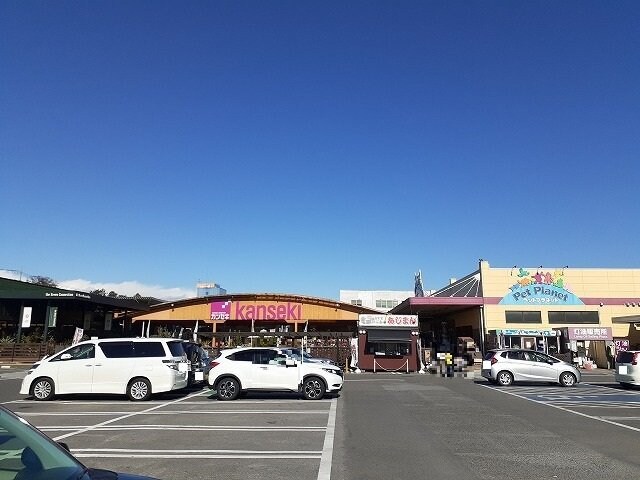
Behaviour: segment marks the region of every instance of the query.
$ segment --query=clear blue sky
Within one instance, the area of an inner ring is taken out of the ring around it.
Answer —
[[[422,268],[426,288],[437,288],[476,269],[480,257],[497,266],[640,267],[640,1],[461,2],[441,1],[208,1],[204,2],[114,1],[4,1],[0,2],[0,152],[2,187],[0,191],[0,267],[64,280],[79,279],[193,289],[198,280],[216,281],[232,292],[285,292],[336,298],[340,289],[413,289],[413,273]]]

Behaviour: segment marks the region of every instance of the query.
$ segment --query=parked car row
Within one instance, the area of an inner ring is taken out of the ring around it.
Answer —
[[[482,366],[481,375],[492,383],[507,386],[519,381],[534,382],[547,382],[558,383],[563,386],[572,386],[581,381],[581,374],[577,366],[543,353],[524,349],[495,349],[489,351],[485,354]],[[640,350],[619,351],[615,360],[615,380],[625,389],[640,385]]]
[[[221,400],[230,400],[249,390],[298,391],[307,399],[323,398],[324,394],[339,391],[342,387],[342,370],[328,359],[315,358],[294,348],[240,348],[223,350],[218,358],[212,359],[206,350],[196,343],[172,338],[120,338],[116,339],[94,339],[78,343],[50,357],[46,357],[32,366],[23,380],[20,393],[41,400],[48,400],[57,395],[74,394],[125,394],[133,401],[148,400],[152,394],[181,389],[191,385],[207,382]]]

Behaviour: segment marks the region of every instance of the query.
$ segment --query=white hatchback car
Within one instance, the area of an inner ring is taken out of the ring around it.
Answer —
[[[235,400],[241,392],[252,391],[291,391],[301,393],[305,399],[314,400],[323,398],[326,393],[337,393],[343,388],[343,374],[339,367],[323,363],[301,362],[287,356],[283,350],[275,347],[258,348],[248,347],[241,347],[222,351],[219,357],[212,361],[209,373],[208,382],[210,388],[216,390],[218,400]]]
[[[514,381],[541,382],[551,382],[558,383],[563,386],[572,386],[581,381],[580,371],[573,365],[540,352],[518,349],[489,350],[485,355],[482,365],[481,375],[486,378],[492,383],[496,383],[505,386],[511,385]]]
[[[97,339],[81,342],[68,348],[53,356],[45,358],[31,367],[21,385],[20,394],[33,396],[36,400],[48,400],[59,394],[126,394],[132,401],[147,400],[154,393],[164,392],[186,387],[189,367],[181,340],[161,338],[119,338],[115,339]]]

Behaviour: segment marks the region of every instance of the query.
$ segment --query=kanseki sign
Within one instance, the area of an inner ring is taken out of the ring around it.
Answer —
[[[564,282],[564,272],[560,269],[556,269],[553,273],[549,272],[538,271],[533,275],[528,271],[520,267],[517,277],[516,283],[510,287],[510,292],[501,299],[499,305],[538,305],[542,306],[547,305],[584,305],[583,301],[570,291],[570,287]]]
[[[218,301],[210,303],[210,320],[255,320],[278,321],[298,321],[302,319],[302,304],[294,302],[234,302],[230,301]]]

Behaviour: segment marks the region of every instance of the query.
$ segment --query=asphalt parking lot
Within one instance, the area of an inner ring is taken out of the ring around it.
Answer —
[[[601,479],[604,470],[610,478],[638,478],[640,471],[636,448],[640,425],[640,390],[623,390],[614,382],[612,372],[585,373],[581,384],[568,388],[550,385],[518,384],[507,387],[495,387],[472,371],[466,377],[444,378],[436,375],[373,373],[346,375],[345,388],[339,397],[315,401],[304,401],[291,394],[253,394],[232,402],[218,402],[207,388],[158,395],[148,402],[131,402],[123,396],[68,396],[40,403],[17,395],[19,372],[0,375],[0,393],[15,392],[3,403],[43,430],[48,436],[68,443],[73,453],[89,466],[146,474],[165,480],[207,478],[279,480],[291,478],[349,480],[364,478],[438,478],[443,480],[463,478],[490,479],[499,478],[587,480]],[[502,476],[507,464],[509,476]]]
[[[540,404],[628,429],[640,432],[640,389],[625,390],[613,380],[613,373],[609,371],[599,373],[583,374],[582,382],[573,387],[567,388],[558,386],[530,384],[518,384],[507,387],[503,387],[483,383],[479,384],[508,395],[516,396]]]
[[[303,478],[329,479],[335,426],[336,398],[317,401],[304,401],[288,394],[255,395],[232,402],[221,402],[212,397],[210,389],[161,395],[148,402],[136,403],[117,397],[68,397],[48,402],[38,402],[26,399],[4,403],[54,439],[66,442],[75,456],[89,466],[149,475],[164,479],[190,478],[261,479]]]

